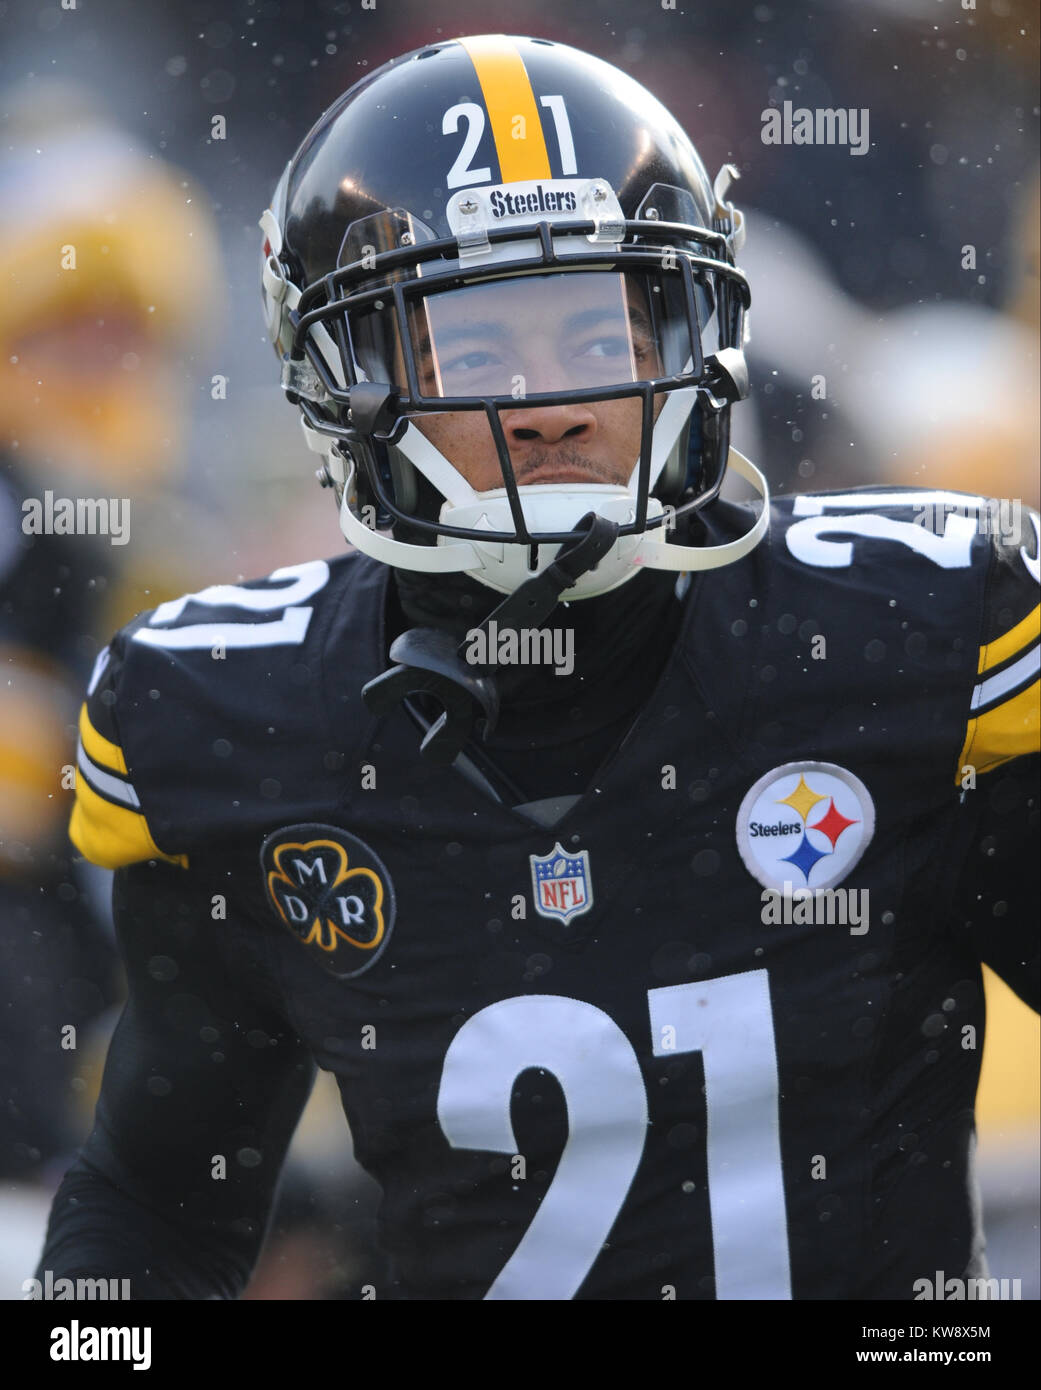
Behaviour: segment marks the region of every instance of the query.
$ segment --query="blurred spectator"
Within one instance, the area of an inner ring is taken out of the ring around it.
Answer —
[[[135,512],[157,494],[180,464],[186,378],[180,355],[205,332],[219,295],[215,243],[210,215],[177,173],[99,115],[89,94],[36,79],[6,95],[3,152],[0,158],[0,230],[7,272],[0,307],[0,1039],[0,1180],[33,1184],[50,1181],[86,1131],[90,1025],[118,993],[115,956],[107,927],[106,884],[92,884],[72,863],[66,828],[76,756],[76,717],[93,660],[114,625],[128,615],[122,592],[134,561],[149,563],[134,535]],[[4,1246],[14,1269],[30,1267],[36,1250],[21,1251]],[[57,519],[62,499],[71,507],[69,534]]]

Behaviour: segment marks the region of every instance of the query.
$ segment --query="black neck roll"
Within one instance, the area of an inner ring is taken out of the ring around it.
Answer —
[[[549,629],[571,629],[574,664],[569,674],[557,675],[554,665],[504,665],[494,668],[502,700],[499,724],[487,747],[544,747],[568,742],[576,736],[613,724],[636,709],[656,682],[675,639],[681,607],[675,596],[676,574],[642,569],[623,585],[602,596],[559,604],[544,626]],[[388,641],[408,627],[434,627],[448,632],[460,643],[498,607],[504,597],[465,574],[437,576],[395,568],[389,592]]]

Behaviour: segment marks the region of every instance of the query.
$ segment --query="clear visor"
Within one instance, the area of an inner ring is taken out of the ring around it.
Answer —
[[[421,398],[435,400],[497,396],[523,400],[535,395],[620,387],[690,372],[693,356],[690,324],[680,275],[605,271],[562,272],[496,279],[409,299],[407,310],[407,331]],[[358,364],[369,379],[387,381],[406,389],[407,380],[400,338],[389,301],[351,313],[351,337]],[[699,332],[707,325],[712,309],[708,290],[697,286]]]

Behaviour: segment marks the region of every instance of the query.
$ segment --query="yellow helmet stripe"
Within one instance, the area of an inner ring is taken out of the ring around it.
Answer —
[[[503,34],[460,38],[474,66],[488,113],[500,168],[501,180],[505,183],[551,177],[551,170],[537,104],[522,58],[514,45]]]

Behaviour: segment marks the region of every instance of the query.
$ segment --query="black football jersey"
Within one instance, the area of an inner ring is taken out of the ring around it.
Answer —
[[[1014,535],[981,499],[908,491],[864,490],[775,500],[768,536],[744,561],[691,578],[677,641],[653,693],[583,794],[514,807],[479,772],[479,750],[444,769],[419,759],[420,728],[406,709],[371,717],[359,691],[387,667],[387,568],[359,554],[289,567],[260,582],[216,586],[141,614],[99,658],[83,714],[72,838],[88,859],[115,868],[162,859],[204,887],[215,913],[196,930],[220,971],[275,1000],[286,1025],[337,1079],[357,1158],[382,1186],[381,1230],[395,1276],[376,1296],[496,1299],[913,1299],[916,1279],[984,1273],[972,1160],[986,960],[1037,1008],[1035,925],[1016,905],[1036,796],[994,792],[1038,750],[1038,531],[1030,513]],[[710,510],[711,541],[746,530],[748,511],[721,502]],[[1001,846],[979,842],[983,814],[997,805],[1008,833]],[[985,879],[997,849],[1007,890]]]

